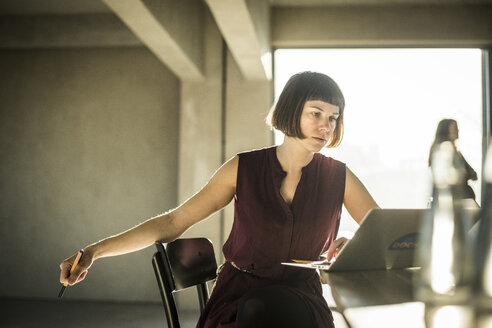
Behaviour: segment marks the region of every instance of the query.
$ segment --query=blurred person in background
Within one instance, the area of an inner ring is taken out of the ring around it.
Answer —
[[[459,137],[459,131],[457,121],[453,119],[442,119],[438,124],[436,132],[435,138],[430,149],[428,162],[429,168],[432,163],[432,156],[433,152],[437,146],[443,142],[448,141],[452,142],[455,148],[458,158],[463,164],[465,169],[465,173],[463,179],[463,191],[462,198],[475,200],[475,193],[471,187],[468,183],[469,180],[477,181],[477,174],[475,170],[471,167],[462,154],[459,150],[457,145]]]

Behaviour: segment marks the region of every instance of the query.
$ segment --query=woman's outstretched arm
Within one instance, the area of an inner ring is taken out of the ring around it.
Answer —
[[[238,162],[237,155],[220,167],[205,186],[197,193],[175,209],[152,218],[124,232],[104,239],[88,246],[84,250],[84,255],[72,273],[70,273],[76,254],[60,263],[61,274],[60,282],[72,285],[79,282],[85,278],[87,271],[95,260],[104,257],[114,256],[132,252],[145,248],[157,242],[169,242],[177,238],[193,225],[226,206],[232,199],[235,193]]]

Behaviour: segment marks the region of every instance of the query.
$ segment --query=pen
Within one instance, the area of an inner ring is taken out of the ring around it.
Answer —
[[[77,255],[72,266],[70,270],[70,274],[71,274],[77,265],[80,259],[83,254],[84,251],[82,250],[80,250]],[[58,298],[61,298],[63,295],[67,286],[68,286],[68,283],[64,283],[64,284],[61,289],[58,295]]]

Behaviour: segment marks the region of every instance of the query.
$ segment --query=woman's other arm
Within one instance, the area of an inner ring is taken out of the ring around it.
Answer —
[[[380,208],[362,183],[351,170],[347,166],[346,171],[346,181],[344,197],[344,204],[347,210],[354,220],[359,224],[360,224],[366,215],[372,208]]]
[[[193,225],[226,206],[232,199],[235,193],[238,159],[237,155],[220,167],[205,186],[198,192],[177,208],[166,213],[150,219],[124,232],[107,238],[86,247],[82,259],[71,274],[69,272],[76,255],[67,259],[60,264],[61,273],[60,282],[72,285],[84,279],[88,269],[96,259],[106,257],[119,255],[139,250],[149,246],[156,242],[169,242],[177,238]]]
[[[348,167],[346,167],[346,182],[344,196],[344,204],[348,212],[357,223],[360,224],[366,215],[371,209],[379,207],[362,183]],[[344,246],[347,240],[344,236],[334,241],[330,246],[327,252],[327,261],[330,261],[334,257],[336,257],[338,253]]]

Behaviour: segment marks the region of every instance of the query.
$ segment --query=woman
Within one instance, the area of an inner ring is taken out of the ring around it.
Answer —
[[[353,218],[360,223],[368,211],[377,205],[361,182],[344,164],[317,153],[324,147],[339,146],[343,133],[344,98],[337,84],[325,74],[304,72],[295,75],[288,81],[270,117],[272,126],[286,134],[282,145],[238,154],[219,168],[204,188],[177,208],[147,221],[125,232],[87,246],[83,257],[73,273],[69,273],[75,255],[61,263],[61,282],[72,285],[84,279],[88,269],[96,259],[136,251],[157,242],[168,242],[177,238],[191,226],[224,207],[234,198],[235,216],[232,231],[223,248],[226,262],[221,266],[216,285],[198,323],[199,327],[334,327],[331,313],[322,295],[319,277],[314,270],[283,266],[279,263],[296,259],[318,259],[322,253],[328,252],[328,259],[336,255],[335,239],[343,203]]]
[[[451,141],[455,148],[459,159],[464,166],[465,171],[462,183],[463,185],[463,192],[462,199],[471,199],[475,200],[475,194],[472,188],[468,184],[469,180],[477,181],[477,174],[475,170],[471,167],[462,154],[458,149],[457,145],[459,137],[459,131],[457,121],[453,119],[442,119],[438,124],[435,137],[430,149],[428,162],[429,168],[432,163],[432,155],[435,148],[441,143],[447,141]]]

